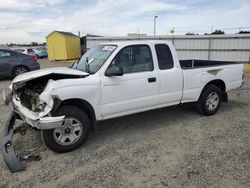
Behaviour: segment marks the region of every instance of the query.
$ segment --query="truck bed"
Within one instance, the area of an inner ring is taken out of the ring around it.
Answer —
[[[180,60],[180,65],[182,69],[190,69],[206,67],[219,66],[223,65],[227,65],[238,64],[237,62],[221,61],[217,61],[203,60],[191,59],[187,59],[189,60]]]
[[[225,85],[225,92],[232,89],[239,88],[242,83],[242,79],[243,67],[242,63],[231,62],[223,61],[219,61],[197,60],[180,60],[180,64],[183,71],[183,97],[181,101],[182,103],[187,102],[192,102],[198,100],[201,92],[205,85],[211,81],[216,80],[222,80]]]

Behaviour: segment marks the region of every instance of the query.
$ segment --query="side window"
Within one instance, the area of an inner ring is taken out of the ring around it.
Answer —
[[[173,64],[173,59],[172,54],[169,47],[165,44],[156,44],[155,47],[156,52],[158,61],[159,67],[160,70],[169,69],[173,68],[174,62]]]
[[[144,72],[145,71],[153,71],[153,62],[150,48],[146,45],[132,45],[134,46],[129,46],[124,48],[117,54],[115,58],[111,64],[111,66],[115,66],[120,67],[122,68],[124,73]]]
[[[10,57],[11,55],[11,53],[7,51],[4,51],[0,50],[0,58]]]

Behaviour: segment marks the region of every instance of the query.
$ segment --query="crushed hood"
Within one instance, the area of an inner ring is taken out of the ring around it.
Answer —
[[[74,69],[73,69],[66,67],[57,67],[53,68],[49,68],[37,70],[25,73],[17,76],[12,82],[12,84],[15,83],[32,80],[36,78],[37,78],[51,74],[69,75],[76,76],[85,76],[89,75],[88,73]]]

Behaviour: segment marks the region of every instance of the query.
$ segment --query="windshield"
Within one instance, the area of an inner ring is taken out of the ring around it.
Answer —
[[[86,72],[93,74],[97,72],[101,67],[107,59],[116,48],[116,46],[114,45],[97,45],[86,52],[77,63],[74,64],[72,68]]]

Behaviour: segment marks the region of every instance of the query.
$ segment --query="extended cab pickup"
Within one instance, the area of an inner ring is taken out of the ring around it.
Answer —
[[[32,127],[41,130],[43,139],[48,148],[56,152],[67,152],[77,148],[86,140],[91,129],[95,128],[96,122],[107,119],[183,103],[196,102],[198,112],[205,115],[212,115],[216,113],[220,106],[222,101],[227,102],[227,92],[232,89],[242,86],[243,65],[238,63],[229,62],[198,60],[187,60],[179,61],[175,50],[172,44],[166,41],[125,41],[119,42],[100,44],[86,52],[79,60],[70,67],[44,69],[23,74],[16,77],[13,81],[10,87],[10,91],[4,93],[6,105],[11,102],[13,106],[13,112],[6,126],[6,134],[2,148],[5,160],[7,164],[12,171],[18,171],[17,166],[21,164],[14,158],[8,161],[8,156],[13,155],[14,149],[10,144],[13,133],[18,131],[13,131],[15,119],[20,118],[24,123],[24,127]],[[18,165],[13,166],[13,160]],[[22,170],[22,166],[18,167]]]

